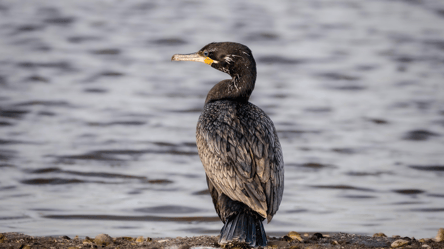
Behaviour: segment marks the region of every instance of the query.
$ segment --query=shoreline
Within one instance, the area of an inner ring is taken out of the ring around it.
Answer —
[[[111,237],[105,234],[100,234],[92,238],[86,236],[85,238],[62,236],[55,237],[53,236],[44,237],[38,236],[33,236],[12,232],[0,233],[0,248],[19,248],[23,249],[38,248],[65,248],[69,249],[92,248],[177,248],[181,249],[194,248],[222,248],[217,244],[218,236],[200,236],[168,238],[132,237]],[[444,248],[444,229],[440,228],[435,238],[420,238],[395,236],[389,237],[382,233],[377,233],[372,236],[361,235],[345,233],[333,233],[329,234],[313,233],[299,233],[292,231],[282,237],[268,237],[268,243],[266,248],[280,248],[303,249],[326,248],[352,248],[356,249],[367,248]],[[246,248],[243,244],[235,244],[226,246],[223,248]]]

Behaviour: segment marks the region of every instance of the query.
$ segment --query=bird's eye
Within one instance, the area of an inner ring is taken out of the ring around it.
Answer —
[[[208,51],[204,51],[203,53],[205,57],[208,57],[209,56],[209,52]]]

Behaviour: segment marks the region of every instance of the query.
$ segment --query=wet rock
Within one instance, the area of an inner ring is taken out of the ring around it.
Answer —
[[[296,231],[292,231],[290,232],[283,238],[287,241],[291,241],[298,240],[300,242],[304,242],[304,241],[299,233],[295,232]]]
[[[281,241],[275,240],[277,241],[269,241],[267,245],[267,247],[276,248],[284,248],[290,245],[289,244],[289,243],[285,241]]]
[[[122,237],[117,238],[119,239],[129,241],[134,241],[134,238],[126,236]]]
[[[429,238],[423,238],[418,241],[421,243],[428,243],[433,242],[433,240]]]
[[[112,243],[113,241],[113,240],[109,235],[105,234],[100,234],[95,237],[94,242],[99,246],[106,246]]]
[[[86,237],[83,241],[82,243],[85,245],[92,245],[94,242],[94,240],[87,236]]]
[[[439,242],[444,241],[444,228],[440,228],[438,231],[438,232],[435,238],[436,242]]]
[[[383,233],[376,233],[372,236],[375,237],[388,237]]]
[[[300,249],[304,248],[298,245],[293,246],[289,247],[289,249]]]
[[[396,248],[404,246],[410,243],[409,241],[401,239],[394,241],[391,245],[392,248]]]
[[[324,237],[321,233],[314,233],[310,238],[310,240],[317,240],[321,238],[325,238]]]

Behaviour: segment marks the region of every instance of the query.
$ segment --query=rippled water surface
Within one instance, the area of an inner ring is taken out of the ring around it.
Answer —
[[[221,226],[206,188],[205,177],[195,146],[195,126],[207,92],[214,84],[228,76],[203,64],[170,62],[172,54],[194,52],[211,41],[238,41],[251,47],[258,66],[258,79],[251,101],[265,110],[275,123],[284,153],[286,186],[282,206],[272,222],[265,227],[270,235],[281,235],[289,231],[373,233],[399,234],[404,236],[431,237],[444,222],[444,5],[439,1],[366,1],[350,0],[330,1],[316,0],[284,1],[98,1],[76,0],[52,1],[37,0],[31,1],[3,0],[0,6],[0,231],[16,231],[34,235],[94,235],[105,232],[112,236],[139,235],[154,237],[217,234]]]

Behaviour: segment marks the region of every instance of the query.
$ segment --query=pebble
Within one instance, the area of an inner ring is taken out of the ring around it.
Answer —
[[[97,244],[99,246],[106,246],[112,243],[113,241],[111,237],[109,235],[105,234],[100,234],[96,236],[94,240],[95,244]]]
[[[304,242],[304,241],[299,233],[298,233],[294,231],[290,231],[285,237],[284,235],[284,239],[288,240],[286,241],[291,241],[298,240],[300,242]]]
[[[302,249],[300,246],[296,245],[294,246],[292,246],[288,249]]]
[[[433,240],[429,238],[423,239],[425,238],[423,238],[419,240],[420,243],[424,243],[433,242]]]
[[[409,244],[409,241],[401,239],[394,241],[391,245],[392,248],[402,247],[403,246]]]
[[[284,241],[269,241],[267,245],[268,247],[277,248],[283,248],[288,246],[289,245],[288,242]]]
[[[317,240],[321,238],[325,238],[324,237],[321,233],[314,233],[311,237],[310,239],[313,240]]]
[[[425,244],[421,246],[424,248],[431,248],[431,246],[429,245]]]
[[[143,236],[139,236],[138,238],[137,236],[136,242],[140,242],[138,243],[144,242],[144,237]]]
[[[95,242],[90,238],[87,236],[86,237],[83,241],[83,244],[91,244]]]
[[[339,242],[335,240],[334,240],[330,243],[333,245],[339,245]]]
[[[444,241],[444,228],[440,228],[438,231],[438,233],[435,238],[436,242],[439,242]]]
[[[383,233],[376,233],[371,237],[388,237]]]

